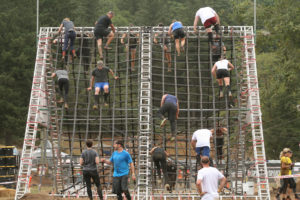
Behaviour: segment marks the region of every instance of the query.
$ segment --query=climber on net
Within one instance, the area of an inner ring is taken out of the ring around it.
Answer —
[[[100,92],[104,92],[103,97],[104,95],[104,106],[108,106],[109,87],[108,78],[109,80],[108,73],[109,71],[116,81],[118,78],[118,76],[115,76],[113,71],[109,68],[105,66],[104,67],[103,61],[99,60],[97,63],[97,68],[93,70],[90,82],[90,87],[86,89],[88,89],[88,91],[91,91],[94,84],[95,90],[95,97],[94,95],[95,100],[94,104],[93,109],[98,109],[99,99]]]
[[[100,59],[103,59],[102,45],[104,36],[105,37],[108,37],[108,39],[104,47],[104,49],[111,49],[109,46],[114,37],[115,29],[114,25],[112,23],[111,19],[113,18],[114,14],[112,11],[110,11],[105,15],[100,17],[95,23],[94,35],[97,41],[98,51],[99,51]],[[111,27],[111,31],[107,28],[110,26]]]
[[[197,25],[200,18],[203,25],[204,25],[205,29],[208,34],[208,40],[211,44],[213,41],[213,34],[211,26],[213,25],[218,36],[219,34],[220,24],[220,20],[218,15],[212,8],[208,7],[203,7],[205,8],[200,8],[196,13],[194,21],[194,31],[196,34],[197,30]]]
[[[229,97],[232,97],[232,95],[230,87],[230,76],[229,71],[233,70],[234,68],[234,66],[224,57],[226,56],[221,56],[220,60],[214,64],[214,65],[211,71],[211,72],[215,78],[216,77],[219,86],[220,94],[220,98],[224,97],[223,88],[223,78],[224,80],[227,92]],[[228,66],[229,64],[229,68]]]
[[[74,47],[74,43],[76,36],[75,28],[74,24],[69,18],[65,18],[62,22],[60,26],[57,34],[59,35],[61,33],[63,26],[65,29],[65,33],[64,44],[62,54],[62,60],[65,60],[66,52],[68,48],[69,42],[70,40],[70,51],[72,52],[73,58],[76,58],[76,55]]]
[[[212,59],[213,63],[218,62],[221,57],[222,54],[226,55],[226,48],[223,41],[221,41],[220,36],[217,35],[213,40],[211,47],[212,51]]]
[[[210,159],[210,144],[213,137],[214,129],[208,130],[210,129],[198,129],[193,133],[191,145],[193,149],[194,149],[197,155],[196,156],[196,171],[198,167],[198,165],[202,162],[200,162],[202,157],[205,156],[209,157]],[[213,164],[212,159],[210,163],[212,166]]]
[[[162,96],[160,108],[157,114],[162,120],[160,126],[160,127],[164,127],[167,121],[167,118],[164,117],[165,113],[168,113],[168,120],[170,121],[171,129],[171,134],[172,134],[171,138],[168,138],[172,141],[175,140],[176,132],[176,120],[178,119],[179,115],[179,103],[177,97],[169,94],[166,94]]]
[[[216,152],[219,163],[221,163],[221,162],[223,158],[223,150],[224,140],[224,136],[227,132],[228,131],[227,128],[223,127],[220,126],[218,122],[216,125],[216,148],[217,152]]]
[[[168,72],[171,72],[171,44],[169,36],[168,38],[166,32],[161,32],[163,33],[155,33],[154,38],[154,43],[157,44],[157,43],[160,44],[161,48],[164,50],[164,54],[167,60],[168,64]],[[159,27],[163,27],[163,24],[161,23],[158,24]]]
[[[134,71],[135,63],[136,50],[139,42],[139,33],[134,33],[130,30],[128,36],[128,43],[126,45],[126,49],[127,53],[129,49],[129,51],[131,56],[131,71]],[[125,45],[124,39],[127,37],[127,33],[124,33],[121,38],[121,44],[123,44]],[[131,24],[129,28],[130,29],[134,26]]]
[[[185,40],[185,34],[182,23],[179,21],[173,20],[171,25],[169,27],[168,33],[169,35],[174,37],[175,41],[176,50],[177,52],[177,56],[180,56],[181,51],[184,52]]]
[[[167,187],[168,187],[168,182],[167,165],[167,158],[169,155],[164,149],[159,147],[160,146],[154,146],[149,153],[152,155],[152,159],[156,167],[155,173],[156,171],[158,175],[158,182],[159,184],[162,183],[161,178],[161,171],[162,169],[164,179],[162,180],[164,180],[163,184]]]
[[[60,69],[52,73],[51,77],[54,78],[56,76],[58,77],[59,93],[61,97],[58,103],[64,103],[64,107],[67,109],[69,108],[68,105],[68,99],[69,83],[69,79],[67,70],[61,69]]]

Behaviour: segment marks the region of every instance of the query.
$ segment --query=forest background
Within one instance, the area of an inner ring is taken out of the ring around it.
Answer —
[[[297,110],[297,106],[300,102],[300,91],[299,87],[300,73],[300,66],[299,62],[300,52],[300,0],[259,0],[257,6],[257,30],[256,44],[257,62],[263,119],[264,135],[267,155],[267,159],[277,159],[282,148],[289,147],[294,151],[294,158],[300,160],[300,111]],[[221,19],[221,25],[241,26],[253,25],[253,0],[115,0],[39,0],[40,7],[39,26],[58,27],[64,17],[70,17],[77,27],[84,26],[92,27],[97,18],[112,9],[115,13],[113,20],[114,26],[127,26],[132,23],[139,26],[152,26],[162,22],[168,26],[174,18],[182,21],[184,25],[192,25],[195,13],[200,7],[210,6],[217,11]],[[0,108],[0,144],[22,146],[29,102],[36,51],[36,0],[19,1],[15,0],[2,0],[0,4]]]

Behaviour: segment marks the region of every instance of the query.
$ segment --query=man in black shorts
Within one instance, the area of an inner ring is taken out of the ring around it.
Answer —
[[[96,151],[92,149],[93,143],[91,140],[87,140],[86,142],[87,150],[83,151],[83,152],[80,159],[80,165],[83,166],[83,173],[84,181],[86,182],[87,192],[90,200],[92,200],[93,199],[91,187],[91,179],[93,179],[93,181],[95,184],[97,188],[97,192],[99,196],[100,200],[103,200],[103,196],[100,181],[99,176],[97,170],[97,164],[99,164],[99,157]]]
[[[167,37],[166,33],[162,32],[164,33],[158,34],[157,32],[154,36],[154,42],[155,44],[159,43],[160,44],[162,49],[164,50],[164,54],[168,62],[168,72],[171,72],[171,51],[170,42],[170,38]],[[160,27],[163,27],[163,24],[161,23],[157,25]]]
[[[162,168],[164,179],[164,184],[167,184],[168,182],[167,165],[166,159],[167,159],[168,154],[164,149],[157,146],[153,148],[152,148],[150,152],[148,152],[152,155],[152,159],[156,167],[156,171],[158,175],[159,180],[161,183],[161,170]]]
[[[94,35],[95,35],[97,42],[100,59],[103,59],[102,47],[103,37],[107,37],[108,35],[108,39],[105,46],[104,45],[104,49],[110,49],[112,48],[108,47],[112,40],[113,40],[115,31],[114,25],[112,23],[111,19],[113,18],[114,14],[112,11],[110,11],[105,15],[100,17],[95,23]],[[111,31],[107,28],[110,26],[112,31]]]
[[[129,50],[131,57],[131,70],[134,71],[135,61],[136,50],[139,42],[139,34],[137,33],[133,33],[130,29],[128,39],[129,40],[128,43],[128,47],[126,44],[126,49],[128,52],[128,48],[129,46]],[[124,33],[122,36],[121,40],[121,44],[125,44],[124,40],[127,36],[127,33]],[[133,27],[132,23],[130,26],[131,27]]]
[[[180,48],[183,52],[184,51],[185,39],[185,34],[182,23],[179,21],[173,20],[173,22],[169,27],[168,33],[171,37],[171,31],[175,40],[175,44],[177,53],[177,56],[180,56],[181,50],[180,52]]]
[[[108,73],[109,71],[116,81],[118,78],[118,76],[115,76],[113,71],[109,68],[105,66],[103,66],[103,60],[102,62],[101,60],[97,62],[97,68],[93,70],[92,75],[90,82],[90,87],[86,89],[88,89],[88,91],[91,91],[94,84],[95,89],[95,100],[94,104],[93,109],[97,109],[98,107],[99,101],[99,97],[100,91],[104,92],[104,105],[107,106],[108,106],[107,97],[108,99],[109,92]],[[95,82],[95,86],[94,83],[94,81]]]
[[[215,78],[216,76],[219,85],[220,93],[220,98],[222,98],[224,96],[223,91],[223,78],[225,83],[225,84],[228,94],[229,97],[232,97],[232,94],[230,88],[230,78],[229,71],[235,68],[234,67],[223,55],[220,60],[214,64],[214,65],[211,72],[212,73]],[[228,66],[229,64],[229,68]]]

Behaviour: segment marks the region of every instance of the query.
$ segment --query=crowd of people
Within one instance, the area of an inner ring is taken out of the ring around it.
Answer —
[[[226,183],[226,179],[222,173],[214,167],[210,153],[211,149],[210,145],[214,136],[216,137],[216,156],[218,161],[223,160],[223,152],[224,136],[229,131],[218,123],[214,129],[200,129],[195,131],[191,139],[191,145],[195,152],[196,156],[196,168],[197,172],[196,183],[197,190],[202,198],[208,200],[216,198]],[[122,194],[129,200],[131,196],[128,189],[129,174],[131,173],[132,180],[136,180],[134,165],[131,156],[124,148],[124,144],[122,140],[118,140],[113,143],[114,151],[109,160],[99,158],[97,152],[92,149],[93,143],[89,139],[86,143],[87,149],[81,154],[80,163],[83,167],[83,175],[86,185],[89,198],[93,199],[91,188],[91,178],[95,184],[99,197],[102,200],[103,198],[97,167],[100,162],[113,166],[114,171],[113,175],[112,192],[116,194],[119,200],[123,199]],[[217,13],[210,7],[199,8],[195,15],[194,22],[194,32],[197,33],[197,27],[199,19],[204,26],[208,36],[209,45],[212,52],[212,59],[214,63],[211,72],[216,79],[219,86],[220,94],[220,98],[224,98],[223,85],[224,81],[228,97],[232,97],[230,85],[230,71],[235,68],[226,58],[226,46],[221,42],[220,19]],[[97,67],[92,71],[89,88],[86,90],[91,91],[94,87],[94,104],[93,109],[98,109],[100,96],[102,94],[104,101],[104,106],[108,106],[109,86],[109,72],[114,79],[119,79],[110,68],[104,65],[103,61],[103,49],[107,50],[111,49],[110,44],[114,38],[115,34],[115,28],[112,22],[114,14],[111,10],[105,15],[101,16],[95,23],[94,36],[96,40],[100,59],[97,63]],[[160,45],[163,50],[168,63],[168,72],[172,72],[171,51],[171,39],[175,39],[175,44],[177,56],[180,56],[185,50],[185,40],[186,34],[182,22],[177,20],[173,20],[169,27],[168,32],[154,35],[153,42]],[[150,151],[158,176],[158,182],[164,184],[166,189],[171,190],[175,183],[177,166],[167,161],[169,154],[161,147],[155,145]],[[167,139],[172,142],[176,139],[177,131],[177,121],[179,117],[179,101],[176,96],[169,94],[164,94],[161,99],[160,108],[156,114],[161,120],[160,127],[164,127],[168,120],[170,122],[171,132],[171,137]],[[76,36],[76,29],[73,22],[69,18],[65,18],[60,25],[58,32],[59,33],[65,28],[64,44],[61,58],[65,59],[66,53],[69,49],[74,60],[77,56],[74,47],[74,43]],[[61,98],[59,103],[64,103],[64,108],[69,109],[68,101],[69,79],[67,70],[63,69],[58,69],[51,75],[58,78],[59,91]],[[135,71],[135,56],[139,40],[139,34],[130,31],[122,35],[120,42],[126,46],[126,51],[130,51],[131,71]],[[284,150],[281,158],[282,166],[281,175],[288,175],[292,166],[291,158],[291,151]],[[295,191],[295,182],[291,179],[283,179],[282,186],[277,196],[278,200],[281,193],[284,199],[289,197],[285,197],[288,184]],[[106,42],[103,48],[104,38],[107,38]],[[212,27],[214,27],[215,32],[215,38]],[[174,177],[171,172],[175,172],[175,180]],[[164,26],[161,22],[158,26]],[[127,37],[128,41],[124,42]]]

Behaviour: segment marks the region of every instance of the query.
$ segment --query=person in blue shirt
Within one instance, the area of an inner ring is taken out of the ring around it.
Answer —
[[[162,120],[160,126],[163,127],[165,126],[167,119],[164,115],[166,114],[164,113],[168,113],[168,119],[170,122],[171,127],[171,131],[172,135],[170,139],[171,141],[175,139],[176,133],[176,120],[178,119],[179,115],[179,103],[177,97],[173,95],[167,94],[166,94],[162,96],[160,108],[158,112],[159,113],[157,113]]]
[[[124,193],[127,199],[127,200],[131,200],[131,197],[128,189],[128,185],[129,165],[130,167],[132,176],[132,180],[136,180],[134,167],[131,156],[128,152],[124,150],[124,145],[123,141],[119,140],[118,140],[114,142],[114,148],[115,150],[109,160],[102,158],[101,161],[107,164],[113,164],[114,169],[113,176],[113,186],[112,193],[117,194],[118,200],[122,200],[122,193]]]
[[[173,20],[172,24],[169,27],[168,33],[171,37],[171,31],[175,40],[175,44],[177,53],[177,56],[180,56],[180,47],[182,51],[184,51],[185,39],[185,34],[182,23],[179,21]]]

